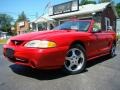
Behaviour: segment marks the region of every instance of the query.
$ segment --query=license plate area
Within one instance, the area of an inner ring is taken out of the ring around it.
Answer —
[[[14,49],[8,48],[6,50],[6,56],[9,58],[14,58]]]

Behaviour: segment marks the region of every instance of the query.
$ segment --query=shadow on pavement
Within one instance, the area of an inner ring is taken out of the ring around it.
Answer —
[[[27,67],[14,64],[9,66],[13,72],[20,75],[29,77],[34,78],[40,80],[51,80],[61,78],[69,75],[64,73],[63,73],[61,69],[53,70],[38,70]],[[104,57],[98,58],[87,62],[87,68],[91,67],[98,64],[110,59],[109,57],[105,56]],[[89,71],[87,69],[82,72],[83,73],[85,73]]]
[[[61,78],[69,75],[64,73],[63,73],[61,69],[51,70],[41,70],[33,69],[29,67],[22,66],[14,64],[9,66],[14,73],[25,76],[33,78],[40,80],[51,80]]]
[[[91,60],[87,62],[87,68],[91,67],[98,64],[111,59],[115,57],[116,55],[115,56],[111,58],[106,55],[107,56],[103,56],[99,58]]]

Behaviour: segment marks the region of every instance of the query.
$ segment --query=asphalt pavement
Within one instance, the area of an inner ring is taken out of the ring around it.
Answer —
[[[19,66],[21,65],[16,65],[8,61],[3,57],[2,52],[2,45],[0,45],[0,90],[120,90],[120,47],[118,44],[116,52],[118,54],[113,58],[109,58],[106,56],[99,58],[98,58],[93,61],[88,62],[87,67],[87,69],[82,73],[74,75],[67,75],[61,72],[61,70],[46,70],[48,71],[42,70],[35,70],[27,67]]]

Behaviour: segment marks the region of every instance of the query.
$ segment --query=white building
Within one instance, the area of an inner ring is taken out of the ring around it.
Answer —
[[[58,25],[66,21],[74,18],[77,19],[83,19],[94,18],[92,17],[96,15],[100,16],[100,17],[102,21],[100,22],[104,24],[103,25],[102,27],[104,27],[105,29],[106,25],[105,27],[105,22],[111,22],[111,26],[113,26],[115,30],[116,26],[112,24],[114,23],[112,22],[116,22],[116,18],[118,18],[117,12],[116,11],[114,7],[111,2],[101,3],[97,4],[93,4],[79,5],[79,0],[75,0],[71,1],[64,3],[56,5],[53,6],[49,9],[48,14],[41,16],[35,20],[34,19],[33,23],[35,27],[34,30],[35,28],[38,32],[38,30],[42,30],[40,28],[49,30],[52,27],[56,25]],[[110,13],[111,13],[112,17],[111,19],[110,16],[111,15],[105,15],[105,12]],[[108,21],[103,21],[106,20]]]
[[[55,25],[54,24],[54,20],[50,18],[48,14],[45,14],[45,15],[38,17],[36,20],[32,21],[32,27],[34,31],[36,30],[37,31],[48,30],[52,29]]]

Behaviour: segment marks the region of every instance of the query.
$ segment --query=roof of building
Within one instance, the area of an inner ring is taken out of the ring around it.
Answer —
[[[45,14],[43,15],[32,21],[32,22],[36,23],[41,22],[47,22],[53,20],[53,18],[52,20],[48,14]]]
[[[117,13],[114,7],[111,3],[112,2],[104,2],[106,3],[92,4],[88,4],[80,6],[79,7],[79,11],[78,11],[67,13],[56,15],[55,15],[49,17],[54,19],[57,18],[61,18],[75,15],[79,15],[82,14],[80,15],[86,14],[93,13],[97,12],[102,11],[109,5],[111,5],[112,8],[116,16],[117,17],[118,17]]]
[[[31,21],[35,23],[42,22],[47,22],[57,18],[62,18],[76,15],[92,14],[98,12],[103,11],[109,4],[111,6],[113,10],[116,17],[118,17],[118,15],[116,11],[114,6],[113,6],[111,2],[104,2],[106,3],[92,4],[88,4],[79,6],[79,11],[78,11],[67,13],[56,15],[49,16],[49,14],[45,14],[39,17],[35,20]]]

